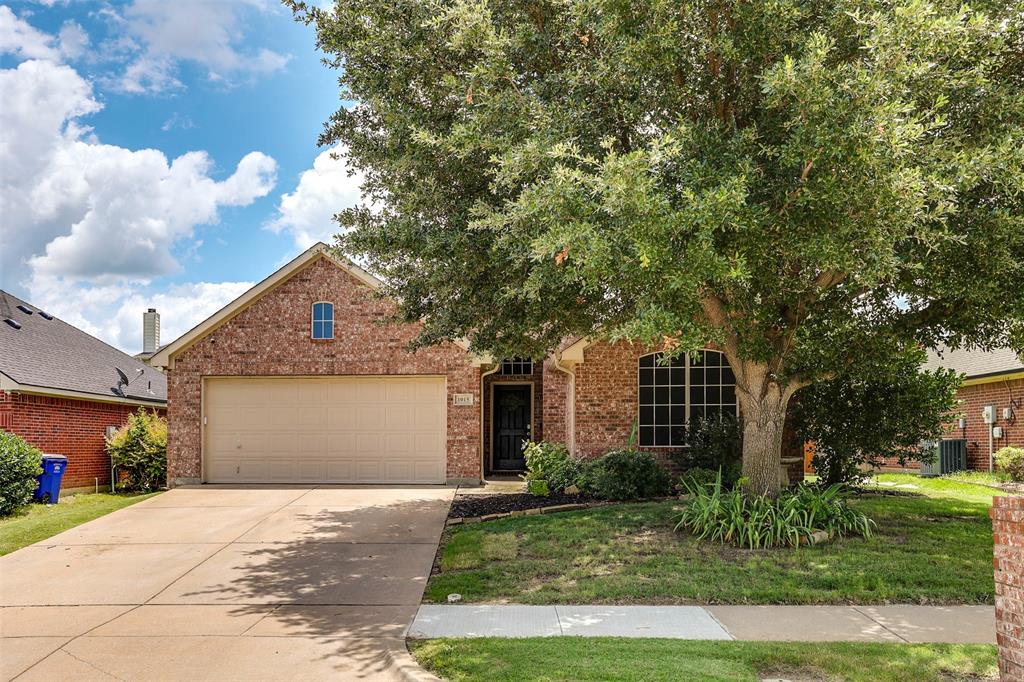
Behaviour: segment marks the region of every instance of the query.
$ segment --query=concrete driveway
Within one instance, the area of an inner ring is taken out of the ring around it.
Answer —
[[[442,487],[206,486],[176,489],[78,527],[0,559],[0,678],[23,680],[241,680],[396,679],[390,651],[404,653],[404,633],[421,599],[454,490]]]

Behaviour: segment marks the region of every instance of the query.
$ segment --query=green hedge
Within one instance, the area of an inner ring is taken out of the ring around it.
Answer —
[[[31,501],[37,486],[36,477],[42,473],[42,452],[15,434],[0,430],[0,516],[10,515]]]

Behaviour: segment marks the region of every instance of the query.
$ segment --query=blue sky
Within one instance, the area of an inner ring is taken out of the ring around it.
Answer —
[[[330,214],[358,201],[358,179],[315,144],[323,122],[339,105],[337,75],[320,63],[311,28],[294,22],[286,9],[269,0],[133,0],[129,2],[0,2],[0,158],[0,286],[131,353],[141,346],[141,313],[150,305],[161,310],[164,342],[183,332],[313,242],[334,234]]]

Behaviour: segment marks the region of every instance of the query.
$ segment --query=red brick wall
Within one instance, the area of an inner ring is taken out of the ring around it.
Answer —
[[[45,453],[65,455],[68,459],[68,466],[62,482],[62,489],[94,486],[98,477],[100,485],[109,485],[110,461],[105,451],[105,435],[107,426],[122,426],[129,414],[137,410],[137,406],[4,392],[0,391],[0,428],[18,435]]]
[[[597,342],[584,350],[585,361],[576,366],[576,451],[582,457],[597,457],[612,449],[626,447],[635,420],[638,414],[638,358],[651,351],[639,344]],[[666,460],[671,448],[646,448]]]
[[[394,310],[393,303],[374,296],[367,286],[325,258],[319,257],[174,359],[174,368],[168,371],[169,478],[172,483],[201,479],[201,389],[203,376],[376,375],[403,374],[446,375],[448,396],[447,415],[448,478],[479,478],[481,474],[479,449],[480,373],[464,350],[452,344],[406,352],[406,345],[418,334],[418,326],[385,323]],[[328,341],[310,339],[310,305],[317,301],[333,301],[335,318],[335,339]],[[453,393],[472,393],[474,405],[457,407],[451,404]]]
[[[543,364],[542,408],[544,429],[543,436],[545,440],[564,443],[568,441],[568,434],[567,427],[569,419],[569,409],[568,396],[570,381],[570,377],[568,373],[555,367],[553,361],[550,357]]]
[[[967,420],[966,436],[957,428],[951,432],[950,437],[967,438],[968,467],[974,469],[988,469],[988,425],[984,424],[981,417],[983,407],[993,404],[996,408],[997,420],[995,425],[1003,428],[1003,438],[993,441],[993,451],[1009,445],[1024,446],[1024,378],[1008,381],[998,381],[962,387],[958,393],[961,403],[959,410]],[[1016,404],[1014,410],[1015,418],[1008,422],[1002,418],[1002,409]]]
[[[493,387],[496,383],[527,383],[532,385],[533,395],[533,412],[531,424],[532,440],[541,440],[545,438],[544,431],[544,415],[543,366],[542,362],[533,362],[533,374],[519,375],[504,375],[498,372],[484,376],[483,402],[484,436],[484,456],[485,468],[488,472],[491,468],[491,441],[493,433],[493,425],[491,419]]]
[[[956,414],[966,417],[967,427],[965,431],[953,426],[945,437],[967,439],[967,461],[969,470],[988,470],[988,447],[989,427],[982,421],[981,414],[983,407],[990,405],[995,406],[998,419],[995,425],[1003,428],[1003,438],[993,440],[993,452],[1010,445],[1024,447],[1024,378],[1006,381],[997,381],[961,387],[958,393],[960,404]],[[1015,417],[1009,421],[1003,419],[1002,412],[1005,407],[1013,407]],[[885,468],[899,468],[899,462],[894,458],[885,461]],[[907,469],[919,470],[920,462],[907,462]]]
[[[576,366],[576,453],[585,457],[597,457],[612,449],[626,446],[635,420],[638,414],[638,358],[653,350],[639,344],[598,342],[586,348],[584,362]],[[784,443],[783,456],[797,458],[788,468],[791,483],[803,479],[802,451],[795,441]],[[653,453],[667,466],[674,468],[670,456],[678,449],[659,447],[642,449]]]
[[[990,512],[993,524],[996,631],[996,638],[999,650],[999,668],[1002,680],[1011,681],[1024,680],[1024,497],[995,497]]]

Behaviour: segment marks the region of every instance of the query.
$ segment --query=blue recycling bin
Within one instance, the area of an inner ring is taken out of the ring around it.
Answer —
[[[42,459],[43,473],[37,477],[38,485],[34,495],[36,501],[52,503],[58,503],[62,479],[67,466],[67,459],[64,455],[44,454]]]

